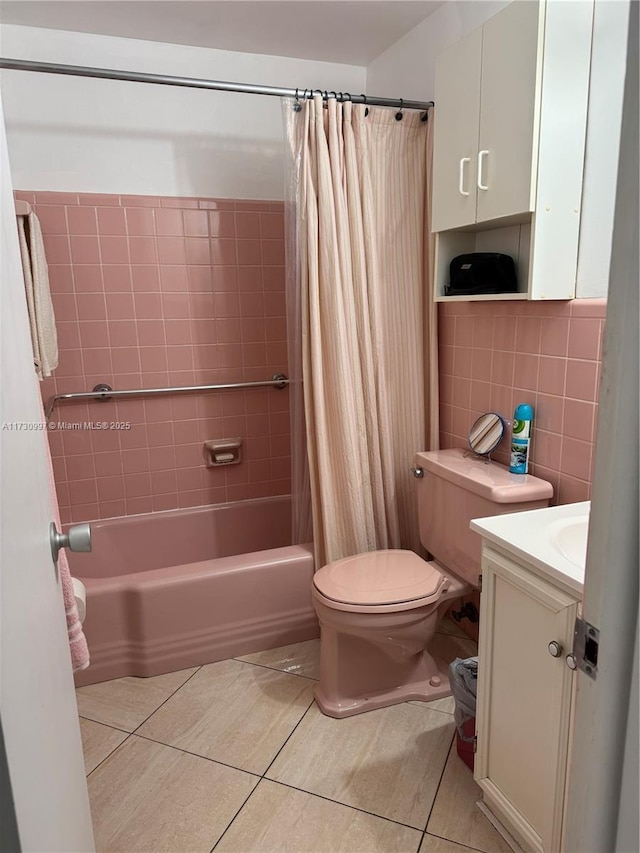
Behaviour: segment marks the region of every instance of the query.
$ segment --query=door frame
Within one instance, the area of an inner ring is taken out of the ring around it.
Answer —
[[[638,366],[639,266],[638,243],[638,3],[630,3],[627,58],[622,127],[600,397],[591,518],[588,543],[584,591],[583,618],[600,631],[596,680],[578,670],[576,705],[565,827],[565,849],[567,853],[638,852],[638,599],[639,595],[638,498]]]

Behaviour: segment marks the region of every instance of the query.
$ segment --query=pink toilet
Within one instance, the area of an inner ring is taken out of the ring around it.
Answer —
[[[321,658],[320,679],[314,695],[323,713],[339,718],[410,700],[430,701],[450,694],[446,663],[429,654],[429,645],[439,620],[452,599],[460,597],[479,585],[481,538],[469,529],[470,519],[546,507],[554,491],[549,483],[529,475],[512,475],[505,466],[464,456],[460,449],[415,454],[417,467],[425,473],[417,482],[420,540],[433,559],[427,562],[411,551],[390,550],[358,554],[326,565],[315,573],[312,594],[321,629]]]

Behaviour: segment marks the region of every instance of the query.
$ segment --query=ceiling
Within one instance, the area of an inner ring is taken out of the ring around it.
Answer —
[[[438,8],[445,0],[247,0],[94,0],[90,2],[74,0],[3,0],[0,4],[0,21],[4,23],[82,32],[253,53],[284,56],[365,66]]]

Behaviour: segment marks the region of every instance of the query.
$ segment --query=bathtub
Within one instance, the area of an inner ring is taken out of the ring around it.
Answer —
[[[76,675],[76,684],[80,686],[124,676],[151,676],[317,637],[320,632],[311,601],[313,558],[311,546],[291,546],[289,496],[236,502],[228,504],[152,513],[92,522],[92,554],[69,553],[72,574],[82,580],[87,589],[87,610],[84,628],[91,655],[91,666]]]

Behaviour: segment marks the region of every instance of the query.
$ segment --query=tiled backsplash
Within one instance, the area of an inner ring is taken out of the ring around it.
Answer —
[[[33,204],[43,229],[58,334],[60,363],[53,377],[42,382],[42,395],[90,390],[103,381],[118,389],[265,380],[287,367],[284,279],[283,203],[19,191],[16,196]],[[130,430],[49,430],[62,521],[69,522],[287,493],[290,489],[290,453],[288,391],[267,388],[58,406],[52,423],[129,422]],[[209,469],[204,466],[202,444],[206,439],[242,437],[244,461],[238,465]]]
[[[602,345],[606,311],[606,299],[580,299],[569,302],[515,302],[501,301],[440,303],[439,308],[440,438],[442,447],[466,447],[469,427],[482,412],[494,411],[511,421],[516,403],[531,403],[534,408],[530,472],[554,484],[554,503],[569,503],[590,498]],[[509,431],[494,458],[508,464]]]

